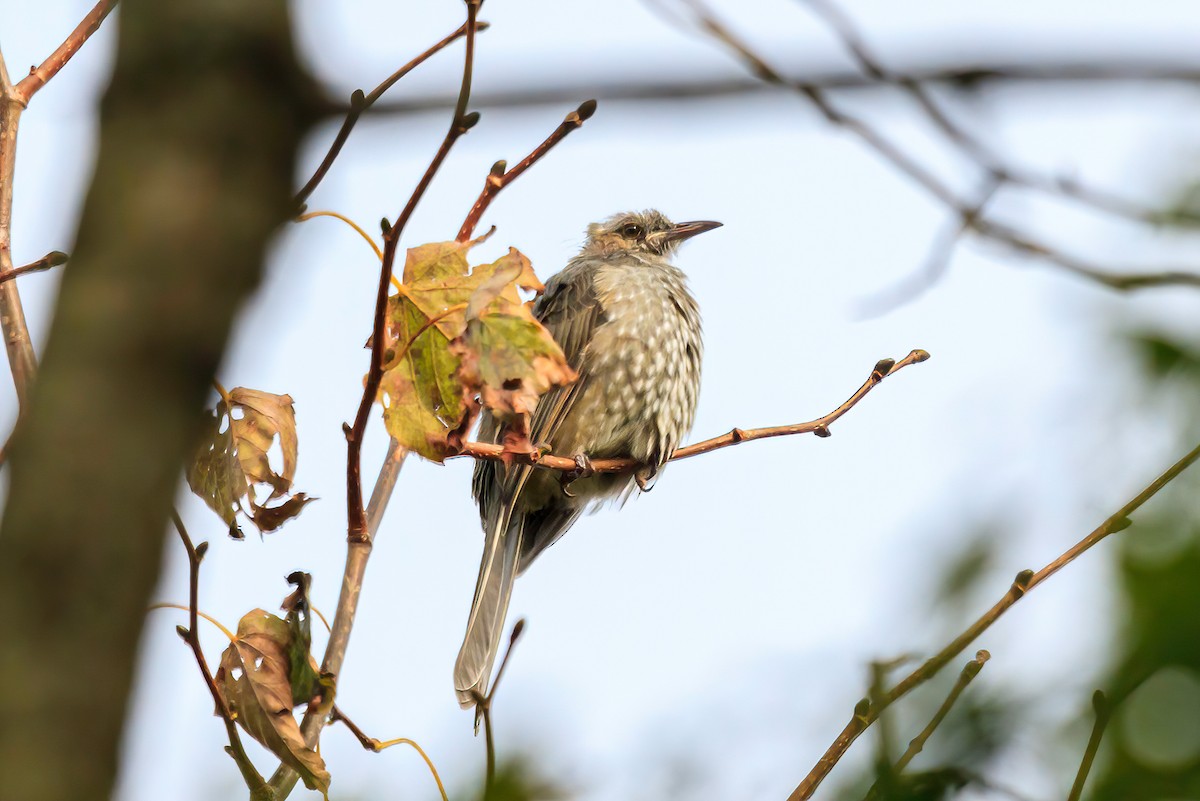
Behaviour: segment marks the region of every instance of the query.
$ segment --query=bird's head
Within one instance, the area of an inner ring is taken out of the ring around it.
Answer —
[[[720,222],[706,221],[697,221],[674,223],[657,209],[617,214],[604,221],[589,225],[584,251],[599,255],[626,253],[660,257],[672,255],[682,242],[696,235],[721,226]]]

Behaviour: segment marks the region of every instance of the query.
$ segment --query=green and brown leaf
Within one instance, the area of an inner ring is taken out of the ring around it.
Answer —
[[[389,299],[384,370],[379,391],[388,432],[407,448],[438,462],[456,452],[481,403],[520,428],[539,395],[576,377],[548,331],[532,315],[529,303],[522,302],[519,289],[540,292],[542,288],[527,258],[514,248],[493,263],[470,267],[466,253],[478,241],[430,243],[407,251],[402,290]]]

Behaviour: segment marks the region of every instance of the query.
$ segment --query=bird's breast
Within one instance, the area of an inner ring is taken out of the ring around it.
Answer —
[[[697,304],[689,293],[682,272],[670,265],[650,266],[641,264],[598,269],[595,279],[597,295],[603,307],[604,323],[598,326],[583,358],[582,371],[589,382],[581,401],[589,410],[583,419],[597,421],[588,434],[588,453],[599,455],[606,451],[658,464],[668,457],[691,426],[698,395],[702,350],[700,319]]]

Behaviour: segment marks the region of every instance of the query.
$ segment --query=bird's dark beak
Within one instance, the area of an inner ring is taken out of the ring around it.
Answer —
[[[712,221],[692,221],[675,224],[672,229],[665,233],[664,239],[669,242],[681,242],[702,233],[721,227],[723,223]]]

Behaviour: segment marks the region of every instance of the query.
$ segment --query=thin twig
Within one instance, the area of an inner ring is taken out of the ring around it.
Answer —
[[[981,40],[958,42],[949,57],[938,55],[947,51],[945,37],[913,42],[907,51],[920,54],[918,61],[895,72],[920,85],[955,91],[983,91],[996,87],[1007,89],[1036,89],[1065,85],[1075,90],[1110,84],[1138,83],[1187,85],[1200,83],[1200,68],[1192,61],[1168,61],[1160,53],[1096,52],[1085,61],[1073,60],[1060,52],[1008,54],[985,51],[995,43]],[[779,87],[741,76],[690,71],[670,76],[648,71],[615,78],[595,75],[574,83],[559,80],[559,76],[542,76],[519,87],[481,92],[472,99],[476,109],[524,109],[558,106],[575,101],[581,94],[591,95],[605,103],[645,103],[649,113],[671,113],[675,103],[756,100],[759,96],[778,91]],[[823,91],[894,92],[895,85],[842,66],[841,62],[815,63],[808,58],[796,68],[781,68],[790,83],[807,85]],[[377,104],[370,112],[376,116],[435,112],[453,108],[456,96],[430,93]],[[973,54],[963,60],[955,59],[957,53]]]
[[[901,172],[961,219],[964,229],[1028,257],[1032,257],[1114,290],[1131,291],[1160,286],[1200,286],[1200,274],[1184,269],[1168,268],[1152,272],[1118,270],[1094,264],[1029,237],[1010,226],[994,222],[976,210],[976,205],[963,197],[914,156],[863,119],[840,110],[821,86],[784,76],[761,57],[714,15],[703,0],[681,0],[702,30],[732,51],[759,80],[794,91],[804,97],[833,125],[852,132],[893,167]],[[1077,182],[1059,178],[1036,178],[994,163],[980,145],[974,151],[992,177],[1014,185],[1054,192],[1103,211],[1145,221],[1158,221],[1160,216],[1133,204],[1080,186]],[[872,79],[914,91],[927,114],[938,115],[934,122],[966,148],[971,149],[975,141],[947,117],[924,90],[914,89],[918,81],[888,72],[874,60],[862,62]],[[849,45],[860,59],[865,58],[861,45],[853,41]]]
[[[57,74],[98,28],[116,4],[116,0],[100,0],[56,50],[39,66],[31,68],[30,74],[20,81],[14,88],[23,105],[27,105],[32,96]]]
[[[546,155],[550,150],[595,113],[597,102],[593,100],[586,100],[575,110],[567,114],[562,123],[539,145],[515,166],[511,169],[506,169],[506,162],[500,160],[494,164],[476,201],[463,223],[456,238],[460,242],[465,242],[470,239],[481,218],[496,195],[517,178],[533,164]]]
[[[331,632],[322,662],[322,672],[336,676],[340,674],[355,618],[363,581],[375,534],[405,457],[404,449],[393,439],[367,509],[362,500],[361,448],[370,411],[375,401],[382,373],[382,359],[388,288],[391,281],[400,236],[418,203],[453,144],[478,121],[478,113],[467,113],[473,70],[475,34],[478,28],[477,16],[482,0],[467,0],[466,42],[462,82],[453,117],[442,143],[396,221],[384,234],[384,250],[373,317],[371,361],[354,424],[345,428],[347,441],[347,559]],[[282,763],[269,782],[278,799],[286,798],[297,781],[297,774]],[[308,747],[315,747],[319,739],[322,722],[310,706],[301,723],[301,731]]]
[[[0,282],[11,280],[23,274],[45,271],[66,263],[68,259],[67,255],[59,251],[54,251],[32,263],[14,269],[8,272],[0,273]]]
[[[350,104],[346,112],[346,116],[326,155],[310,179],[296,195],[294,201],[297,207],[302,205],[325,177],[341,150],[361,115],[377,102],[387,90],[419,65],[467,33],[466,23],[396,71],[381,83],[369,94],[364,95],[361,89],[354,91],[350,98]],[[488,29],[488,23],[480,21],[475,24],[475,33]]]
[[[919,734],[911,740],[907,749],[897,761],[894,767],[895,772],[902,772],[915,756],[919,754],[934,731],[941,723],[966,687],[979,673],[991,654],[986,650],[979,650],[973,660],[966,663],[950,692],[931,720]]]
[[[274,795],[245,752],[232,714],[210,671],[201,647],[198,631],[198,588],[200,564],[207,550],[207,541],[195,547],[177,510],[172,509],[172,519],[187,552],[189,564],[189,622],[187,627],[177,627],[177,632],[190,647],[207,686],[213,698],[217,713],[223,719],[230,743],[226,750],[235,761],[251,794],[252,799],[272,799]]]
[[[888,764],[885,772],[870,789],[866,795],[868,801],[880,797],[889,798],[894,797],[887,792],[888,788],[883,783],[883,778],[893,782],[923,749],[925,744],[947,715],[954,704],[970,682],[978,675],[983,666],[990,657],[990,652],[981,649],[972,660],[967,662],[951,690],[927,725],[910,742],[907,748],[894,765]]]
[[[330,716],[330,723],[339,722],[343,723],[365,749],[377,753],[394,745],[409,745],[418,753],[425,762],[437,785],[443,801],[448,801],[448,796],[438,772],[429,756],[417,742],[409,738],[396,738],[384,741],[368,736],[335,705]]]
[[[829,0],[802,0],[824,20],[867,76],[882,83],[897,87],[912,98],[938,130],[998,186],[1007,184],[1065,198],[1096,210],[1138,222],[1154,224],[1162,221],[1162,215],[1159,211],[1087,186],[1064,176],[1046,176],[1007,163],[975,135],[957,123],[922,82],[888,68],[869,48],[863,35],[843,10]],[[1190,222],[1200,222],[1200,218],[1189,216]]]
[[[18,126],[24,103],[9,79],[2,54],[0,54],[0,276],[15,272],[11,250],[12,212]],[[3,338],[20,410],[26,409],[37,367],[37,361],[16,281],[0,282],[0,334]]]
[[[1024,570],[1019,573],[1004,596],[950,643],[888,691],[881,704],[854,715],[816,764],[789,797],[789,801],[808,799],[861,733],[875,721],[883,710],[935,675],[1032,589],[1046,580],[1106,537],[1132,525],[1129,516],[1200,458],[1199,444],[1154,480],[1089,534],[1038,571]]]
[[[20,116],[34,94],[58,72],[99,26],[117,0],[101,0],[52,54],[38,67],[33,68],[28,76],[14,86],[10,79],[4,59],[0,53],[0,333],[3,337],[20,409],[27,407],[29,394],[37,368],[37,361],[16,282],[7,279],[15,277],[11,248],[13,190],[15,175],[17,138]]]
[[[927,351],[916,349],[899,361],[884,359],[877,363],[865,382],[844,402],[828,414],[811,421],[790,425],[753,429],[736,428],[725,434],[677,449],[668,461],[674,461],[692,457],[753,440],[810,433],[820,437],[831,436],[830,426],[848,412],[885,378],[910,365],[922,362],[929,358]],[[520,454],[506,452],[503,445],[479,442],[467,442],[456,456],[469,456],[477,459],[500,460],[508,458],[521,458]],[[634,471],[644,466],[634,459],[626,458],[593,459],[589,465],[595,473],[620,473]],[[532,466],[568,472],[579,470],[576,459],[546,454],[530,454]]]
[[[1111,708],[1103,692],[1097,689],[1093,696],[1093,706],[1095,714],[1095,722],[1076,777],[1068,797],[1067,801],[1079,801],[1087,778],[1099,748],[1106,727],[1111,717]]]
[[[384,236],[384,255],[377,291],[371,347],[371,361],[355,421],[347,432],[348,449],[347,472],[348,535],[351,542],[367,541],[365,510],[363,506],[360,467],[362,443],[368,418],[375,401],[382,374],[388,289],[392,275],[400,237],[413,212],[454,143],[478,121],[478,114],[466,112],[472,80],[476,18],[481,0],[467,0],[466,51],[459,101],[444,139],[398,218]]]
[[[482,721],[485,734],[486,762],[485,797],[489,797],[494,783],[496,762],[495,757],[495,747],[491,715],[491,706],[514,648],[522,634],[525,626],[525,618],[520,618],[514,625],[510,634],[508,646],[502,658],[494,681],[486,696],[476,690],[472,691],[476,705],[477,719]]]

